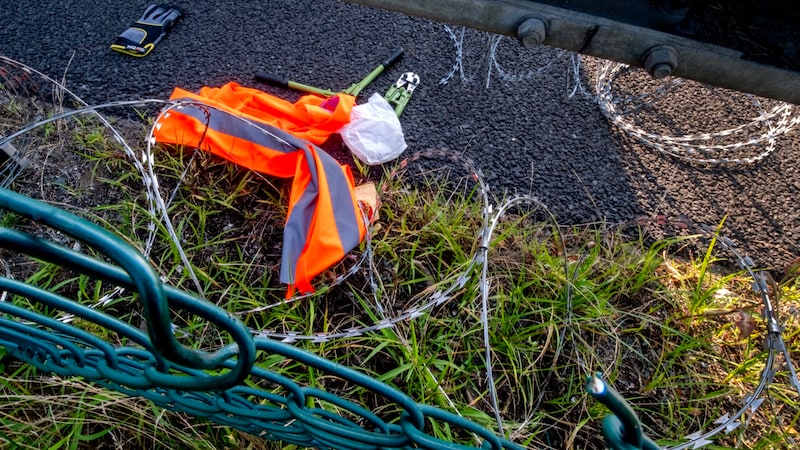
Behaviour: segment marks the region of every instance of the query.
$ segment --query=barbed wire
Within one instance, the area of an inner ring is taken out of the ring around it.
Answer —
[[[787,103],[779,103],[769,111],[765,110],[758,98],[751,95],[744,96],[760,113],[749,121],[733,127],[717,131],[672,136],[648,131],[634,123],[635,114],[651,106],[654,99],[668,95],[684,84],[681,78],[670,78],[651,91],[624,98],[614,94],[614,83],[621,72],[631,69],[627,65],[610,62],[600,62],[594,93],[584,88],[581,79],[581,55],[570,54],[567,83],[574,83],[567,96],[571,97],[578,93],[598,104],[601,110],[611,123],[644,144],[662,153],[688,162],[713,165],[743,165],[759,163],[775,151],[777,138],[792,131],[800,122],[800,116],[795,115],[792,106]],[[767,358],[758,384],[752,394],[743,399],[743,406],[732,414],[728,413],[714,421],[715,427],[705,432],[698,431],[685,437],[686,442],[670,449],[700,448],[710,443],[710,439],[722,432],[728,434],[742,425],[742,415],[755,413],[764,400],[763,393],[774,378],[774,360],[777,354],[782,354],[790,374],[791,384],[800,395],[800,383],[778,325],[777,314],[772,305],[764,279],[766,272],[757,270],[751,259],[741,255],[728,238],[719,238],[720,246],[732,255],[741,269],[746,271],[754,279],[754,287],[764,303],[763,316],[768,325],[766,344],[768,349]],[[520,75],[506,73],[499,62],[496,49],[503,37],[490,37],[490,68],[485,79],[488,89],[493,67],[504,81],[513,82],[524,81],[540,74],[551,65],[563,57],[561,52],[548,64]],[[464,31],[458,38],[451,29],[445,28],[456,49],[455,64],[442,81],[447,82],[459,71],[465,83],[471,80],[464,78]],[[709,143],[726,138],[741,136],[755,128],[766,128],[765,132],[733,142]],[[686,220],[683,225],[699,230],[704,236],[712,236],[714,231]],[[752,156],[729,156],[753,147],[763,147],[758,153]]]
[[[64,111],[49,118],[38,121],[4,138],[0,139],[0,143],[10,142],[17,137],[54,121],[77,115],[90,114],[94,117],[111,133],[113,138],[121,147],[142,178],[145,189],[146,207],[149,215],[152,219],[147,226],[148,233],[143,250],[144,256],[149,256],[155,241],[156,229],[155,218],[160,217],[168,219],[169,215],[158,189],[159,184],[152,167],[151,149],[152,139],[147,139],[147,149],[142,158],[149,162],[147,168],[140,160],[137,154],[118,130],[108,119],[98,112],[103,109],[122,106],[132,107],[154,104],[169,105],[175,102],[159,99],[151,99],[111,102],[99,105],[91,106],[62,83],[31,67],[13,59],[0,55],[0,62],[29,74],[33,74],[51,85],[59,98],[66,94],[82,107],[78,109]],[[202,287],[170,222],[166,219],[166,226],[175,247],[200,296],[203,296]],[[97,302],[100,306],[109,303],[122,292],[119,288],[115,288],[112,292],[105,295]],[[11,175],[18,176],[22,170],[18,170]],[[6,182],[13,181],[13,177]]]
[[[672,135],[649,131],[635,124],[637,112],[652,107],[654,99],[661,98],[674,91],[677,87],[687,84],[679,79],[668,79],[651,92],[643,92],[625,97],[620,97],[614,93],[614,86],[621,74],[635,69],[623,64],[610,62],[599,62],[596,81],[596,100],[602,111],[612,124],[639,141],[665,155],[692,163],[711,165],[745,165],[759,163],[770,155],[775,152],[777,138],[790,132],[800,123],[800,116],[795,114],[793,106],[787,103],[779,102],[770,110],[765,110],[760,99],[750,95],[742,95],[742,101],[751,103],[758,113],[756,116],[736,126],[716,131],[676,135]],[[676,99],[678,93],[669,98]],[[724,141],[718,144],[713,141]],[[633,107],[626,109],[632,103]],[[756,149],[754,155],[752,149]]]
[[[528,49],[528,54],[537,59],[548,59],[547,63],[534,69],[526,69],[516,72],[506,69],[498,56],[500,45],[509,40],[506,36],[483,32],[479,32],[480,36],[485,38],[486,43],[477,66],[486,65],[485,86],[488,90],[494,72],[502,81],[511,82],[518,82],[530,80],[541,76],[557,63],[570,60],[572,53],[564,50],[556,50],[554,55],[549,55],[550,49],[544,46]],[[468,76],[465,72],[466,59],[465,52],[465,38],[468,30],[465,26],[455,30],[447,25],[443,27],[454,47],[455,52],[453,65],[446,75],[440,79],[439,84],[447,84],[458,74],[462,83],[467,84],[473,81],[477,75],[473,74]]]
[[[466,28],[462,27],[458,36],[456,33],[449,25],[444,25],[444,31],[447,33],[455,48],[455,59],[453,65],[448,73],[440,79],[439,84],[441,85],[446,84],[459,73],[460,78],[463,83],[469,83],[474,76],[468,78],[465,73],[464,66],[464,58],[463,51],[464,37],[466,32]]]
[[[360,336],[394,326],[417,318],[452,299],[478,274],[480,278],[477,284],[481,295],[481,323],[484,333],[485,362],[493,409],[501,432],[504,428],[492,375],[492,353],[488,335],[489,306],[488,299],[491,288],[487,276],[492,235],[501,218],[510,209],[523,204],[529,204],[542,209],[557,226],[555,219],[546,206],[533,196],[518,196],[494,206],[490,191],[482,173],[471,160],[458,153],[440,150],[428,150],[402,161],[388,174],[382,195],[390,182],[401,178],[411,165],[425,158],[444,158],[463,171],[476,185],[481,204],[481,227],[476,236],[477,248],[462,271],[443,277],[452,281],[398,313],[391,315],[381,306],[375,276],[374,252],[372,248],[372,230],[368,232],[364,250],[353,266],[330,283],[329,287],[342,283],[351,275],[367,270],[380,320],[372,324],[337,331],[306,334],[298,332],[280,332],[266,329],[250,331],[256,338],[275,339],[290,344],[303,340],[320,343]],[[686,442],[671,448],[675,450],[704,447],[715,436],[721,433],[727,434],[743,425],[742,416],[756,412],[764,401],[764,393],[776,374],[776,356],[781,355],[789,372],[791,385],[800,395],[800,382],[785,343],[777,312],[770,297],[765,272],[758,270],[750,258],[740,254],[730,239],[718,236],[716,231],[683,218],[673,220],[660,215],[654,219],[644,218],[628,223],[641,226],[646,224],[675,225],[695,229],[705,236],[714,236],[721,248],[731,254],[739,266],[754,280],[753,285],[763,304],[763,316],[768,326],[766,340],[767,355],[758,386],[744,399],[741,407],[733,413],[727,413],[714,421],[715,427],[707,431],[699,431],[685,436]],[[187,107],[208,107],[194,102],[177,102],[151,99],[113,102],[63,112],[28,126],[0,140],[6,143],[44,124],[81,114],[94,114],[111,131],[116,141],[123,146],[142,177],[147,192],[148,210],[153,218],[160,217],[163,222],[170,222],[155,170],[152,129],[148,135],[147,150],[140,157],[125,141],[121,134],[98,111],[108,108],[156,104],[164,105],[162,115],[173,109]],[[743,159],[743,163],[759,161],[774,150],[774,138],[789,131],[800,122],[787,105],[783,104],[754,118],[753,122],[714,133],[663,138],[672,150],[680,149],[681,154],[692,154],[687,149],[698,147],[693,141],[707,141],[715,137],[737,135],[754,123],[764,123],[770,130],[755,143],[766,142],[769,150],[752,159]],[[603,98],[611,115],[620,105],[633,102],[613,97],[609,86]],[[145,256],[152,248],[156,239],[156,224],[151,220],[145,242]],[[613,66],[598,77],[598,87],[610,85]],[[122,287],[112,291],[91,307],[101,307],[107,304],[112,295],[120,295]],[[723,150],[740,147],[745,144],[708,145],[704,149]],[[234,312],[239,315],[270,309],[284,302],[255,309]],[[641,131],[633,131],[642,139],[656,140],[660,136]],[[180,241],[173,231],[169,234],[176,246],[180,248]],[[570,280],[569,264],[565,253],[566,280]],[[663,86],[664,92],[680,83],[675,81]],[[64,322],[70,322],[72,315],[66,314],[59,319]],[[714,162],[737,162],[729,159],[713,159]],[[183,254],[184,265],[189,268],[188,258]]]
[[[532,63],[539,66],[518,72],[511,72],[505,69],[498,54],[498,48],[508,37],[485,32],[477,32],[487,40],[480,59],[487,64],[484,78],[485,88],[489,88],[493,75],[505,82],[522,82],[541,76],[557,63],[566,62],[567,97],[572,97],[579,93],[585,98],[598,104],[602,112],[612,124],[647,147],[653,148],[661,154],[694,164],[713,166],[726,165],[735,166],[757,164],[776,151],[776,139],[790,132],[800,123],[800,115],[796,114],[792,105],[781,101],[769,110],[765,110],[761,100],[754,96],[742,94],[741,104],[749,103],[759,112],[756,116],[735,127],[714,131],[676,135],[649,130],[635,123],[639,120],[638,113],[652,108],[655,102],[668,97],[673,100],[679,99],[678,87],[687,85],[684,80],[674,77],[668,78],[652,90],[622,97],[614,89],[619,83],[619,75],[636,70],[628,65],[609,61],[598,61],[593,93],[584,87],[581,76],[583,70],[582,55],[558,49],[553,55],[540,51],[535,55],[547,61]],[[440,80],[440,84],[446,84],[458,74],[463,84],[471,83],[477,74],[465,74],[466,58],[465,39],[467,28],[454,29],[445,24],[444,29],[453,45],[455,53],[453,65],[447,74]]]
[[[622,223],[616,226],[622,228],[630,226],[642,227],[650,225],[661,227],[671,226],[692,232],[711,240],[732,256],[735,262],[752,280],[752,289],[760,297],[762,305],[762,316],[767,326],[765,341],[766,356],[758,383],[749,394],[742,399],[741,406],[734,412],[728,412],[713,421],[714,427],[706,431],[698,430],[684,437],[685,442],[668,448],[670,450],[698,449],[712,443],[711,439],[720,434],[729,434],[745,424],[743,417],[747,414],[753,415],[765,401],[764,395],[769,385],[774,381],[776,374],[776,357],[780,354],[789,373],[789,382],[800,397],[800,380],[783,337],[783,328],[780,323],[776,304],[770,296],[770,274],[765,270],[759,269],[751,258],[739,252],[732,239],[720,235],[718,231],[703,224],[698,224],[687,217],[672,217],[661,215],[643,217]]]

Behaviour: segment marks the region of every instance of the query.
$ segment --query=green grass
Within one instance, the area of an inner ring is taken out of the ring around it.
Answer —
[[[195,448],[199,449],[244,448],[248,438],[221,427],[199,422],[185,414],[169,413],[150,404],[146,400],[128,397],[74,378],[61,379],[39,374],[26,367],[8,368],[0,384],[0,400],[4,406],[0,409],[1,422],[0,442],[4,448],[35,449],[79,449],[98,448],[99,443],[116,448]]]
[[[764,361],[765,326],[759,314],[760,304],[745,273],[729,270],[729,258],[712,238],[710,244],[688,234],[656,240],[615,227],[560,227],[537,205],[522,205],[501,218],[489,249],[488,341],[494,385],[487,383],[479,272],[475,271],[441,303],[413,319],[357,337],[320,343],[300,341],[296,345],[360,370],[409,394],[414,400],[461,414],[488,428],[497,428],[491,393],[497,393],[505,435],[528,448],[600,448],[600,420],[608,411],[584,392],[585,376],[600,371],[631,402],[649,434],[661,444],[680,443],[686,435],[712,428],[714,420],[737,410],[743,398],[756,387]],[[63,160],[46,159],[12,187],[65,207],[109,229],[144,251],[150,224],[155,223],[155,243],[147,257],[170,284],[194,291],[193,272],[205,298],[239,315],[252,329],[305,334],[328,333],[364,326],[429,303],[431,293],[448,289],[462,276],[479,247],[478,234],[484,220],[474,180],[466,173],[413,169],[396,178],[361,165],[355,168],[360,180],[375,179],[381,186],[381,205],[372,243],[373,267],[362,267],[342,284],[329,285],[358,262],[359,251],[320,277],[318,294],[293,302],[284,302],[285,287],[276,280],[288,188],[286,182],[248,172],[207,155],[179,149],[156,149],[156,170],[171,219],[191,267],[186,267],[166,230],[149,212],[140,175],[103,127],[90,118],[51,126]],[[180,413],[170,412],[74,378],[53,378],[4,356],[0,396],[0,443],[21,448],[274,448],[282,446]],[[780,365],[765,404],[732,434],[719,436],[709,448],[790,448],[787,437],[797,438],[798,397],[788,384],[784,365]],[[2,252],[3,265],[28,281],[92,305],[111,291],[113,287],[52,265]],[[326,388],[389,416],[398,408],[331,376],[272,355],[260,355],[259,363],[304,385]],[[796,272],[776,282],[786,342],[793,354],[800,352],[798,317],[800,286]],[[176,317],[182,342],[199,348],[218,348],[228,338],[197,316]],[[139,327],[143,314],[135,296],[122,293],[103,309]],[[6,105],[0,132],[6,134],[22,124],[24,100]],[[66,177],[46,191],[30,180],[55,179],[67,163],[78,165],[82,178]],[[39,226],[2,214],[2,222],[59,240]],[[443,438],[471,439],[443,424],[431,422],[427,431]],[[77,324],[114,344],[115,334],[90,324]],[[13,301],[43,313],[56,313],[14,296]],[[333,410],[338,408],[321,400],[310,403]],[[377,291],[371,289],[369,269],[376,279]]]

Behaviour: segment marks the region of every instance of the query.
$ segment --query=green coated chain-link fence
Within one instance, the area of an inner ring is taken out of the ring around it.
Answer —
[[[462,446],[431,436],[431,423],[444,424],[485,448],[521,448],[513,443],[464,418],[433,407],[415,403],[410,397],[371,377],[287,344],[264,338],[254,338],[244,324],[223,309],[176,288],[165,285],[145,259],[135,249],[106,230],[55,207],[4,189],[0,190],[0,207],[66,234],[101,252],[108,262],[12,228],[0,227],[0,246],[56,264],[136,292],[141,300],[146,330],[55,293],[8,277],[0,277],[0,289],[12,295],[0,304],[0,345],[11,355],[42,370],[62,376],[78,376],[129,395],[143,397],[164,408],[182,411],[273,440],[310,447],[348,449],[391,448],[458,448]],[[299,363],[371,392],[384,400],[383,411],[394,411],[386,418],[338,395],[315,388],[305,387],[255,361],[264,354]],[[215,351],[206,352],[183,346],[172,331],[172,313],[192,314],[209,322],[231,337],[231,343]],[[114,344],[90,331],[94,328],[116,336]],[[76,319],[69,322],[57,320],[54,314],[67,313]]]
[[[141,300],[146,330],[66,297],[10,277],[0,277],[0,290],[12,295],[0,304],[0,343],[9,354],[44,371],[66,377],[77,376],[131,396],[142,397],[165,409],[181,411],[269,439],[309,447],[342,449],[413,448],[444,449],[476,447],[442,440],[429,433],[435,424],[449,426],[454,437],[463,437],[482,448],[517,449],[522,447],[465,418],[428,405],[419,404],[405,394],[365,374],[277,340],[254,337],[238,318],[209,302],[163,283],[148,262],[132,247],[108,231],[56,207],[29,198],[0,187],[0,207],[71,236],[103,254],[108,262],[13,228],[0,227],[0,246],[136,292]],[[269,361],[293,361],[366,390],[383,400],[382,410],[394,412],[383,417],[361,405],[330,392],[304,386],[258,362],[260,353],[280,357]],[[604,434],[609,445],[618,449],[659,448],[643,435],[639,421],[620,395],[596,376],[590,379],[586,389],[615,413],[604,421]],[[182,345],[173,333],[172,314],[187,313],[203,318],[230,336],[232,342],[216,351],[200,351]],[[66,314],[75,320],[57,320],[57,314]],[[116,337],[114,344],[108,340],[108,333]],[[91,331],[100,328],[104,338]]]

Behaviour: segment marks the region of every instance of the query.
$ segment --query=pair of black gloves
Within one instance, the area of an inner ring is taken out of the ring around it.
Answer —
[[[138,57],[143,57],[150,53],[158,42],[163,38],[183,15],[182,10],[176,6],[166,4],[150,5],[143,15],[126,30],[115,39],[111,45],[111,49],[119,52]]]

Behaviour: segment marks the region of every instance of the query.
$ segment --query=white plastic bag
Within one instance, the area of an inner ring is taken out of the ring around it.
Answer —
[[[396,159],[407,147],[400,122],[393,108],[381,95],[375,93],[369,99],[367,103],[355,105],[352,110],[349,123],[344,126],[340,131],[343,141],[358,159],[369,165],[378,165]]]

